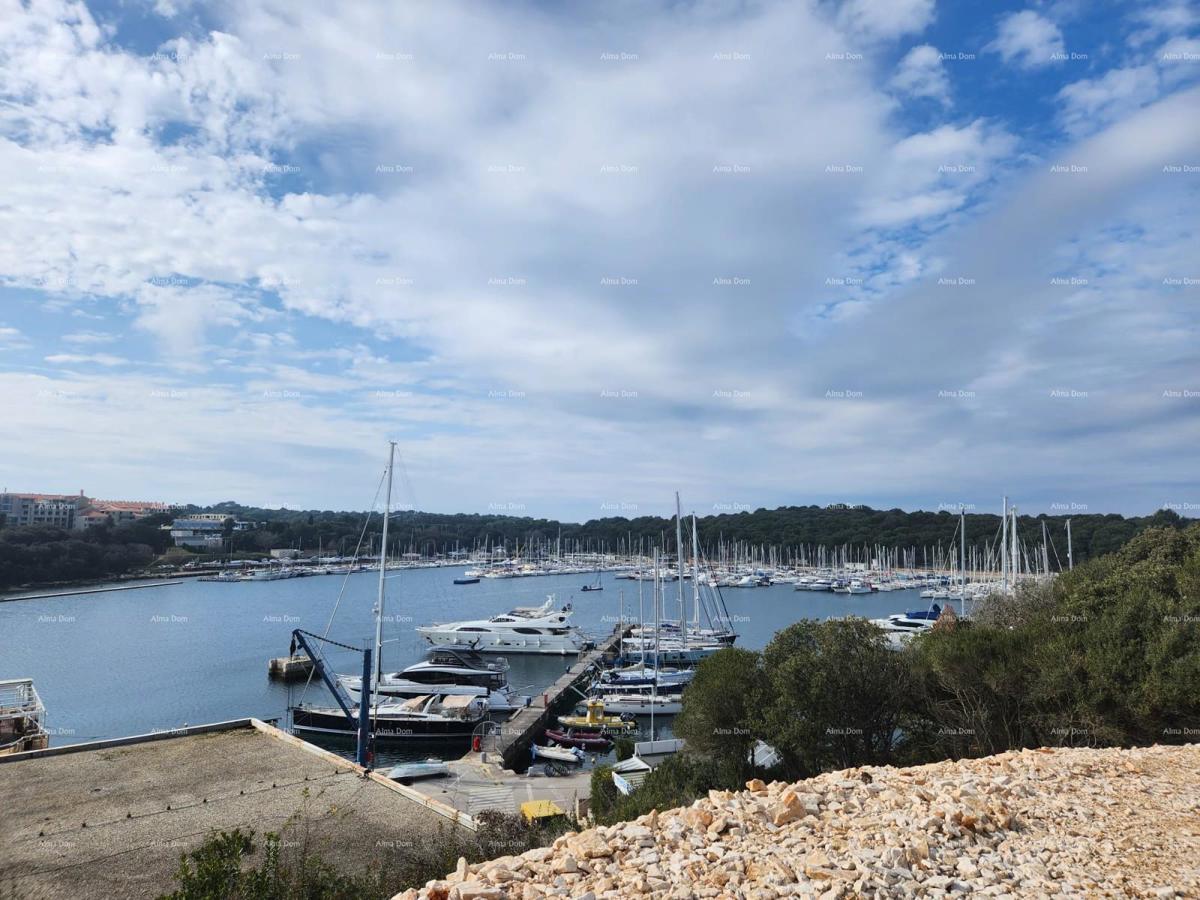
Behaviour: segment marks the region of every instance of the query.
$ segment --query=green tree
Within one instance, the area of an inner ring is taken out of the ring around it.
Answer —
[[[741,648],[729,647],[720,650],[701,662],[692,681],[685,690],[683,710],[676,718],[673,727],[674,733],[686,741],[689,751],[706,755],[729,766],[740,775],[747,775],[752,769],[752,749],[756,740],[755,720],[763,692],[764,678],[759,653]]]
[[[777,633],[762,655],[767,680],[766,695],[762,707],[762,726],[767,742],[780,751],[790,772],[810,777],[828,767],[838,768],[889,762],[897,740],[903,699],[908,689],[908,672],[903,656],[890,649],[881,631],[863,619],[853,618],[820,622],[805,619]]]

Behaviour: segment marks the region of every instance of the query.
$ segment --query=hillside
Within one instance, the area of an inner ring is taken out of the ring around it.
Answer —
[[[1200,744],[1132,749],[1042,749],[909,768],[865,767],[824,774],[795,784],[748,782],[745,792],[713,792],[690,807],[644,816],[635,821],[566,835],[549,847],[468,867],[464,859],[449,877],[397,895],[396,900],[440,900],[558,896],[580,898],[801,897],[932,897],[969,894],[994,897],[1079,896],[1148,897],[1197,896],[1200,890]]]

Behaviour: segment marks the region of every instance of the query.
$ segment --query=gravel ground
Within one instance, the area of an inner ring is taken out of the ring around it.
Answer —
[[[691,806],[564,836],[550,847],[469,866],[462,859],[455,874],[399,895],[396,900],[457,900],[559,896],[591,900],[645,895],[653,898],[898,897],[981,896],[1003,898],[1075,895],[1090,897],[1200,897],[1200,744],[1132,749],[1045,749],[909,768],[867,767],[826,774],[793,784],[749,782],[744,792],[712,792]]]

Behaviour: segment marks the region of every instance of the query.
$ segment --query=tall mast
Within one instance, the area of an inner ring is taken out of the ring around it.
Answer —
[[[1017,529],[1017,508],[1015,504],[1011,507],[1011,531],[1010,535],[1011,547],[1011,571],[1013,580],[1014,588],[1016,587],[1020,570],[1019,545]]]
[[[960,611],[965,617],[965,596],[966,574],[966,556],[965,533],[965,506],[960,508]]]
[[[692,517],[692,567],[693,599],[693,616],[695,628],[699,632],[700,620],[700,588],[698,580],[698,535],[695,514],[693,510]]]
[[[1071,521],[1068,517],[1066,521],[1067,547],[1068,563],[1069,570],[1073,570],[1073,557],[1072,550],[1071,527]]]
[[[656,549],[654,555],[654,569],[655,573],[654,590],[655,600],[654,604],[655,612],[655,643],[654,673],[652,684],[652,701],[650,709],[650,737],[651,741],[655,740],[655,711],[657,695],[657,684],[659,668],[660,640],[659,596],[661,581],[658,550]],[[645,663],[643,654],[643,669]]]
[[[1008,505],[1007,496],[1003,496],[1003,501],[1001,547],[1000,554],[1001,560],[1001,569],[1002,591],[1006,593],[1008,588],[1009,575],[1008,568]]]
[[[679,619],[681,632],[686,638],[686,619],[684,593],[684,580],[681,515],[679,493],[675,491],[676,509],[676,539],[679,607],[680,613]]]
[[[1046,577],[1050,574],[1049,569],[1048,542],[1047,529],[1045,520],[1043,518],[1042,523],[1043,549],[1043,573]]]
[[[376,691],[381,682],[382,668],[381,649],[385,594],[386,553],[393,478],[394,456],[396,442],[392,440],[389,444],[389,460],[387,470],[387,486],[382,531],[382,541],[380,553],[378,591],[376,608],[374,660],[375,664],[374,677],[374,684]]]

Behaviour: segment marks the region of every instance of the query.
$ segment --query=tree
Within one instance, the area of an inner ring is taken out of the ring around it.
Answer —
[[[907,691],[908,680],[904,657],[890,649],[880,629],[863,619],[853,618],[820,622],[805,619],[777,633],[762,655],[767,682],[761,717],[766,740],[780,752],[792,774],[808,777],[828,767],[838,768],[888,762],[896,743],[903,699]]]
[[[683,710],[676,718],[673,728],[676,735],[686,740],[689,751],[706,755],[729,766],[741,775],[747,775],[753,769],[751,752],[755,741],[755,720],[763,690],[764,680],[759,653],[741,648],[728,647],[718,651],[701,662],[692,681],[685,690]]]

